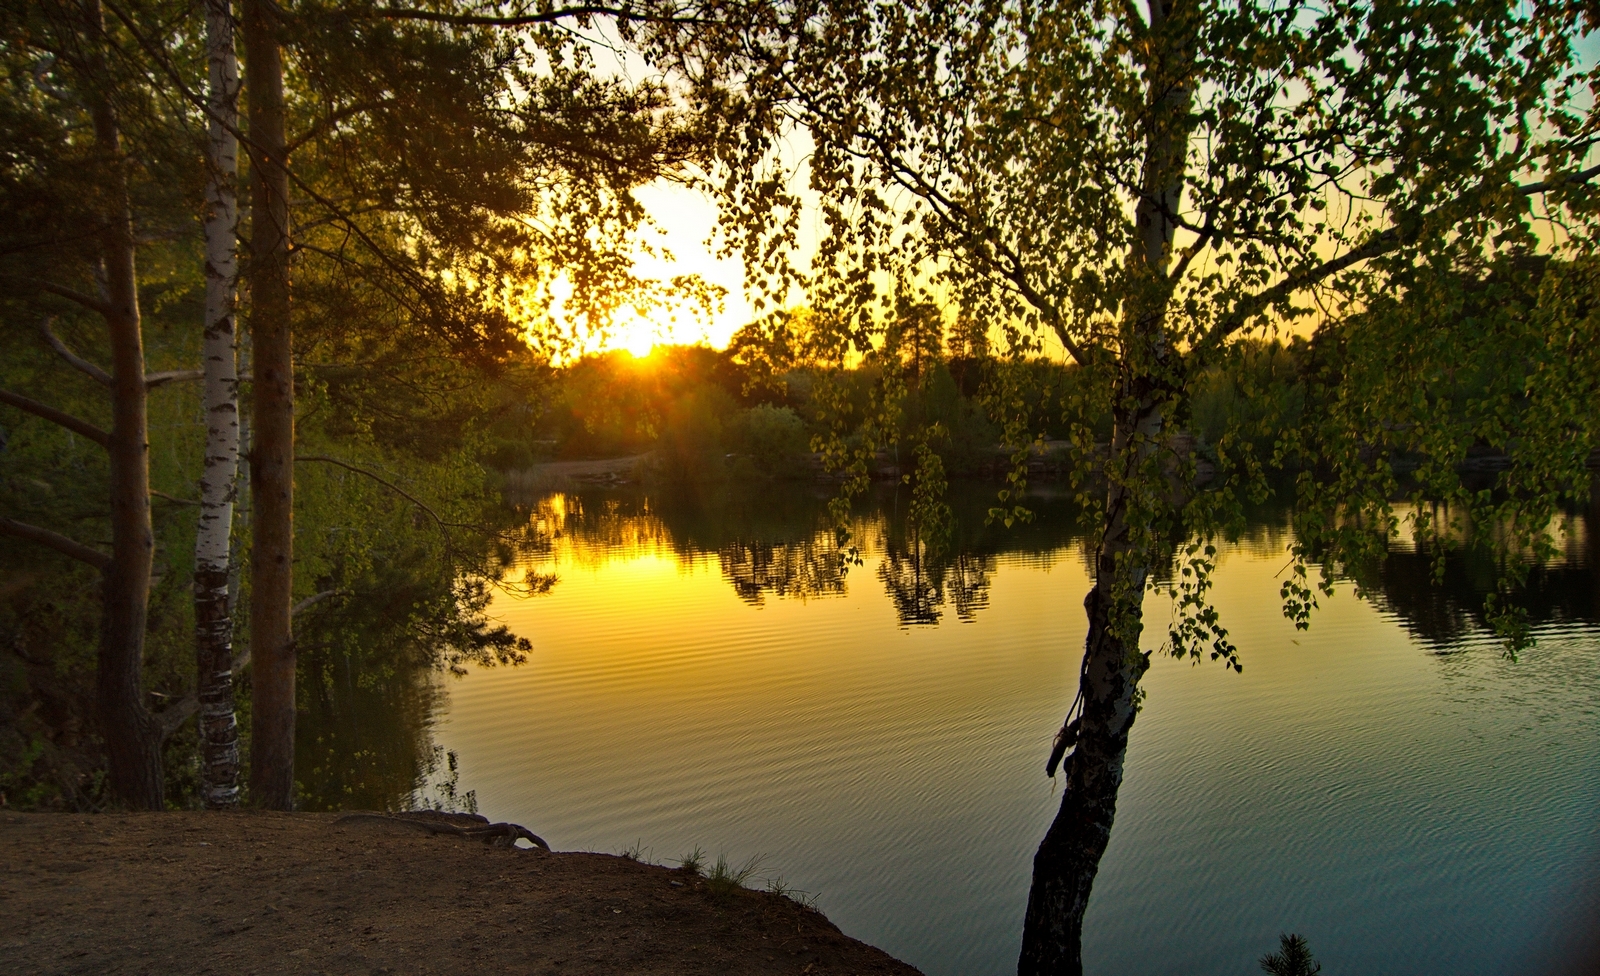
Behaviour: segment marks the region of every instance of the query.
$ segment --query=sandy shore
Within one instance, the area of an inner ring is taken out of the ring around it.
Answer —
[[[0,810],[0,972],[21,974],[198,973],[253,974],[481,973],[508,974],[838,974],[916,976],[917,970],[839,932],[824,916],[776,894],[739,889],[719,896],[702,878],[609,855],[497,848],[372,817],[340,823],[337,814],[23,814]]]

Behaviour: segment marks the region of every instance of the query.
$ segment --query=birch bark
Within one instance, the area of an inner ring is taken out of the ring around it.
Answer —
[[[206,253],[206,295],[203,358],[204,383],[203,400],[207,433],[201,488],[201,509],[196,532],[194,592],[196,666],[202,803],[211,810],[238,806],[240,761],[231,666],[233,625],[230,596],[231,538],[240,442],[236,345],[237,221],[237,101],[239,86],[232,13],[228,0],[207,0],[209,151],[204,230]]]
[[[1137,299],[1126,307],[1120,337],[1122,366],[1118,384],[1103,533],[1097,550],[1095,584],[1085,600],[1089,626],[1080,678],[1076,746],[1065,761],[1062,803],[1035,856],[1018,971],[1020,976],[1080,976],[1082,922],[1113,825],[1130,732],[1138,711],[1139,682],[1150,664],[1150,653],[1140,651],[1143,595],[1152,567],[1151,518],[1167,485],[1155,459],[1169,402],[1175,398],[1183,366],[1166,329],[1171,249],[1183,194],[1191,117],[1195,11],[1180,9],[1181,0],[1153,0],[1149,5],[1149,44],[1145,47],[1148,115],[1135,228],[1140,247],[1130,257],[1139,286]]]

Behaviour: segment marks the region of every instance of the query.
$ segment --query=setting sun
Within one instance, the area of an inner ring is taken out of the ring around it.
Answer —
[[[709,313],[689,297],[643,314],[632,308],[619,309],[606,329],[580,338],[573,353],[578,356],[610,350],[625,350],[643,359],[658,345],[690,345],[699,343],[724,348],[734,332],[754,318],[755,313],[744,297],[742,268],[737,260],[717,258],[707,243],[715,226],[715,203],[685,187],[655,183],[636,192],[654,225],[642,236],[651,253],[642,250],[635,258],[634,271],[641,277],[665,282],[677,276],[694,276],[721,292],[720,301]]]

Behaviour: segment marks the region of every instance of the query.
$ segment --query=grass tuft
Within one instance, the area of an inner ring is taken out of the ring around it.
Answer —
[[[725,855],[720,854],[706,878],[706,885],[714,896],[725,897],[732,895],[738,889],[746,887],[746,883],[754,876],[762,859],[760,855],[753,856],[741,865],[736,867],[730,864]]]
[[[705,852],[697,845],[693,851],[680,859],[680,870],[690,875],[696,876],[700,875],[704,864]]]
[[[780,876],[767,879],[767,890],[771,893],[787,899],[807,909],[816,910],[819,893],[813,893],[792,887],[786,884]]]
[[[619,856],[625,859],[645,864],[652,864],[650,856],[654,849],[642,849],[642,838],[636,840],[635,844],[620,851]]]

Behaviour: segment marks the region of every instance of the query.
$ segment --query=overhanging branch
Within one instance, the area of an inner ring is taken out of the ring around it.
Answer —
[[[1531,184],[1518,186],[1518,192],[1523,195],[1530,195],[1579,183],[1586,182],[1600,174],[1600,164],[1592,167],[1572,173]]]
[[[199,702],[196,694],[191,692],[155,715],[163,742],[176,731],[199,710]],[[230,663],[230,674],[236,674],[249,665],[251,656],[247,647],[233,656]]]
[[[102,570],[110,564],[111,558],[108,554],[78,542],[58,533],[2,516],[0,516],[0,534],[5,534],[35,542],[53,549],[63,554]]]
[[[52,348],[62,359],[97,382],[108,387],[112,384],[112,378],[105,370],[81,357],[68,347],[53,331],[51,327],[55,316],[46,318],[40,325],[41,333]]]
[[[154,373],[145,375],[145,385],[149,390],[171,382],[198,381],[204,378],[204,370],[174,370]]]
[[[53,422],[93,441],[103,447],[108,447],[110,436],[107,432],[81,419],[11,391],[0,388],[0,403],[4,403]]]
[[[318,455],[297,455],[295,461],[308,461],[329,464],[364,476],[380,484],[409,501],[423,511],[440,527],[474,528],[474,526],[444,520],[428,505],[386,479],[364,468],[333,457]]]
[[[338,596],[347,596],[352,594],[349,590],[335,588],[319,592],[303,599],[292,606],[289,613],[292,617],[327,599]]]
[[[1212,328],[1201,345],[1209,348],[1224,340],[1256,315],[1300,290],[1310,287],[1361,262],[1381,256],[1416,240],[1427,219],[1435,210],[1412,222],[1408,231],[1392,226],[1377,234],[1365,244],[1339,257],[1292,275],[1268,289],[1240,300],[1232,311]],[[1600,164],[1582,170],[1530,184],[1515,186],[1518,195],[1527,196],[1589,181],[1600,174]]]
[[[92,310],[109,319],[114,313],[112,306],[108,303],[77,291],[45,280],[30,279],[35,286],[48,293],[67,299]]]
[[[521,27],[555,23],[562,20],[599,16],[609,16],[621,21],[692,25],[709,23],[704,18],[643,13],[625,6],[593,5],[556,8],[542,12],[516,15],[459,15],[412,8],[385,7],[374,9],[374,14],[385,19],[406,20],[417,20],[456,26]]]

